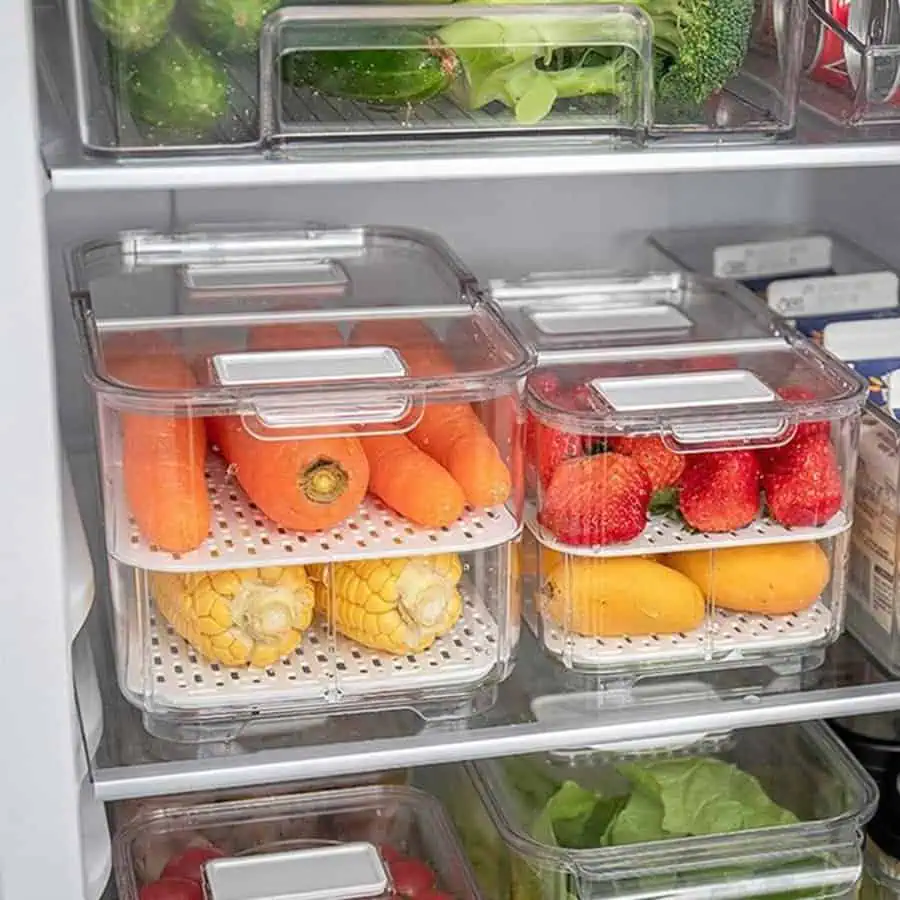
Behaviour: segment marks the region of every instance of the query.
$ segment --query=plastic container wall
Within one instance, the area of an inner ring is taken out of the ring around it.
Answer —
[[[242,235],[133,235],[85,249],[76,261],[75,304],[98,408],[98,430],[120,684],[126,697],[143,709],[151,732],[174,740],[226,739],[251,719],[383,708],[412,708],[427,718],[462,715],[490,700],[495,686],[508,673],[518,641],[518,540],[522,519],[520,390],[533,361],[451,255],[425,238],[384,229]]]
[[[747,730],[714,745],[624,757],[613,750],[544,754],[470,764],[436,777],[483,891],[499,898],[556,898],[648,900],[670,896],[840,898],[852,896],[862,869],[862,828],[873,813],[878,792],[866,774],[826,729],[818,724]],[[742,797],[726,816],[706,804],[730,803],[739,792]]]
[[[304,851],[314,852],[363,843],[380,859],[388,875],[388,890],[363,896],[391,895],[391,882],[402,874],[396,863],[430,872],[436,889],[461,900],[478,900],[479,894],[453,828],[437,800],[409,787],[366,787],[301,795],[168,808],[161,806],[134,819],[115,835],[114,846],[116,882],[121,900],[136,900],[141,887],[160,878],[168,861],[192,847],[207,847],[230,859],[246,859],[253,864],[266,863],[270,854],[273,861],[301,861]],[[293,884],[298,893],[312,886],[309,882]],[[265,871],[260,869],[257,890],[264,884]],[[320,878],[316,885],[323,890],[327,887]],[[362,894],[347,892],[346,898]]]
[[[675,231],[651,236],[649,243],[680,268],[698,274],[735,280],[757,293],[774,312],[794,322],[806,336],[818,337],[825,319],[898,315],[900,311],[896,275],[885,261],[839,234],[812,227],[750,227],[714,231],[702,230]]]
[[[794,332],[785,329],[745,290],[681,275],[605,279],[576,275],[535,277],[495,286],[495,294],[522,338],[536,349],[539,364],[526,389],[527,544],[524,555],[526,617],[547,652],[571,669],[615,678],[696,670],[698,665],[815,665],[843,628],[846,567],[860,409],[865,396],[865,383]]]
[[[769,0],[739,0],[727,30],[707,36],[700,21],[697,41],[721,47],[722,58],[698,74],[691,65],[692,45],[686,45],[682,57],[673,56],[680,34],[654,55],[652,8],[612,4],[496,9],[490,4],[462,9],[451,5],[283,6],[268,1],[202,0],[177,6],[170,0],[154,0],[130,10],[99,0],[68,0],[81,138],[88,151],[132,155],[177,152],[287,150],[330,142],[469,139],[505,135],[642,141],[667,137],[766,139],[790,134],[794,127],[806,5],[800,0],[783,0],[776,31]]]

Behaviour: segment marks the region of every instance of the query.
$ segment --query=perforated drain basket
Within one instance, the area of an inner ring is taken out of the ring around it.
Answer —
[[[431,237],[388,229],[333,230],[169,235],[139,232],[87,247],[73,259],[73,295],[91,383],[97,396],[107,541],[112,577],[120,686],[158,736],[198,740],[227,738],[247,722],[407,707],[427,718],[463,715],[489,698],[512,664],[519,632],[518,580],[514,555],[523,524],[523,491],[518,476],[522,385],[534,362],[452,253]],[[454,442],[463,431],[470,439],[460,453]]]

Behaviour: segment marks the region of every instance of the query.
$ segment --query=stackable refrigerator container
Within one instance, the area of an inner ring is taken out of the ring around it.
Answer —
[[[750,293],[727,284],[681,274],[620,278],[573,274],[528,277],[493,285],[493,295],[539,360],[526,388],[526,524],[530,539],[523,568],[531,581],[524,591],[529,624],[545,650],[570,670],[619,677],[694,670],[705,665],[815,666],[843,628],[847,556],[860,411],[865,398],[865,382],[769,315]]]
[[[116,879],[120,899],[136,900],[142,888],[166,877],[165,867],[170,860],[194,848],[204,848],[218,854],[210,858],[203,873],[206,898],[281,896],[351,898],[392,896],[395,890],[405,890],[410,868],[429,872],[435,895],[478,900],[479,893],[452,826],[440,804],[433,797],[409,787],[360,787],[280,797],[267,797],[168,808],[162,803],[141,813],[117,833],[114,850]]]
[[[520,390],[533,361],[490,304],[480,298],[473,279],[438,240],[402,231],[373,228],[241,234],[127,234],[80,249],[73,261],[72,294],[89,380],[97,398],[99,448],[119,685],[155,734],[189,742],[227,738],[266,719],[408,707],[428,719],[463,716],[488,703],[511,668],[519,633],[518,542],[522,521]],[[406,458],[409,483],[389,489],[399,457]]]
[[[327,145],[336,138],[391,143],[408,138],[464,141],[484,137],[566,136],[608,142],[623,138],[640,144],[649,137],[769,139],[790,134],[795,125],[800,57],[806,10],[801,0],[785,0],[776,26],[768,3],[758,0],[736,8],[732,28],[714,26],[708,41],[721,43],[726,74],[685,78],[683,86],[666,86],[680,75],[663,76],[653,36],[660,27],[640,4],[578,4],[459,7],[448,4],[309,5],[260,2],[223,4],[158,0],[129,9],[104,0],[68,0],[80,140],[91,152],[128,156],[178,152],[250,151]],[[659,47],[670,47],[680,38],[659,33]]]
[[[680,895],[729,898],[790,897],[853,898],[863,867],[862,828],[874,812],[878,792],[870,777],[824,726],[816,724],[744,731],[680,747],[624,755],[613,747],[559,753],[527,755],[460,766],[440,779],[453,818],[483,891],[500,898],[622,898],[649,900]],[[719,818],[732,824],[720,833],[703,809],[731,802],[732,813]],[[752,777],[725,788],[729,774],[720,770],[723,762]],[[742,817],[747,809],[759,811],[758,825],[744,827]],[[593,813],[588,805],[591,792],[597,796]],[[607,817],[611,822],[605,836],[600,823]],[[715,782],[719,792],[702,788]],[[761,813],[767,800],[776,805]]]

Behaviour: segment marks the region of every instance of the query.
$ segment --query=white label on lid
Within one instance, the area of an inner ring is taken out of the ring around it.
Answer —
[[[773,282],[767,289],[767,301],[770,308],[784,317],[824,316],[889,309],[898,306],[898,276],[892,272],[878,272],[790,279]]]
[[[407,373],[406,367],[396,352],[387,347],[336,348],[278,351],[254,351],[220,354],[213,357],[213,367],[220,384],[224,386],[246,386],[270,384],[297,384],[400,377]]]
[[[774,392],[749,371],[731,370],[701,373],[683,373],[668,375],[595,379],[590,385],[614,410],[622,412],[720,406],[734,404],[762,404],[772,402],[776,397]]]
[[[831,239],[825,236],[811,236],[802,238],[719,246],[713,250],[713,273],[715,277],[741,280],[754,277],[779,276],[826,270],[831,267],[832,245]]]
[[[673,330],[685,331],[691,328],[692,321],[675,307],[668,304],[610,306],[607,298],[604,308],[583,308],[565,310],[534,312],[530,317],[536,328],[546,335],[566,335],[592,333],[668,331]]]

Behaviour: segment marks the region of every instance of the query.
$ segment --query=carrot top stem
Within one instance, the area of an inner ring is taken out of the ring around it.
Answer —
[[[345,469],[336,461],[320,457],[310,464],[302,473],[300,477],[300,487],[306,498],[315,503],[329,504],[342,495],[347,488],[349,481],[349,476]]]

